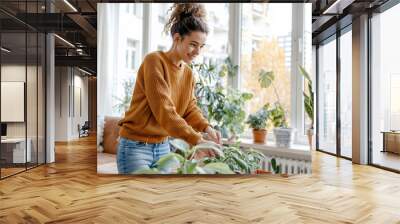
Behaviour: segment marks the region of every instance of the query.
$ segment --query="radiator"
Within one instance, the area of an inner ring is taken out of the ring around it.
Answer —
[[[280,165],[280,173],[283,174],[289,174],[287,175],[296,174],[311,174],[311,161],[301,160],[290,159],[278,157],[272,157],[266,156],[265,160],[262,162],[262,166],[264,170],[271,171],[272,173],[272,167],[271,162],[270,162],[272,158],[275,158],[277,165]]]

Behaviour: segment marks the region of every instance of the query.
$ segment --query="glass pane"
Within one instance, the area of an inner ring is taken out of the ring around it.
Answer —
[[[352,156],[352,32],[350,31],[340,37],[340,61],[341,65],[340,96],[340,106],[341,132],[341,155],[351,158]]]
[[[372,142],[373,146],[372,163],[393,169],[400,170],[400,113],[399,109],[400,81],[400,64],[398,58],[398,52],[400,52],[400,45],[397,43],[400,38],[400,33],[392,28],[397,27],[400,20],[400,5],[397,5],[382,13],[375,15],[372,19],[372,53],[372,78],[371,82],[372,88],[372,113]],[[384,134],[383,132],[389,132]]]
[[[172,40],[169,32],[167,33],[163,32],[164,30],[164,26],[167,22],[168,18],[168,11],[173,4],[171,3],[159,3],[155,4],[151,4],[152,10],[152,17],[151,22],[152,20],[151,28],[152,26],[151,35],[150,52],[160,50],[167,51],[171,46]]]
[[[28,153],[29,159],[28,157],[27,164],[28,168],[32,167],[37,165],[37,148],[38,144],[37,139],[38,125],[38,121],[37,117],[38,113],[37,100],[37,81],[38,69],[37,65],[38,61],[38,48],[37,50],[38,42],[38,36],[36,32],[28,32],[27,35],[27,60],[27,80],[26,84],[27,92],[26,96],[27,96],[26,102],[27,104],[26,111],[27,109],[27,139],[28,145],[27,149],[30,149],[30,153]]]
[[[337,154],[336,153],[336,43],[335,39],[328,43],[319,47],[318,62],[319,69],[318,73],[319,77],[318,104],[319,122],[318,131],[319,149],[325,151]]]
[[[26,150],[26,136],[25,109],[26,70],[26,35],[23,31],[19,33],[1,33],[1,47],[8,50],[1,50],[1,107],[0,105],[1,113],[2,132],[1,147],[1,173],[2,177],[8,176],[15,173],[25,170],[25,166],[26,158],[30,159],[31,152],[28,143],[28,154]]]
[[[111,54],[109,60],[106,60],[106,63],[110,63],[109,67],[113,71],[112,74],[107,74],[109,79],[112,83],[112,88],[111,92],[112,98],[112,114],[107,115],[120,116],[125,112],[125,99],[125,95],[127,94],[131,95],[131,91],[125,89],[126,85],[130,85],[135,79],[137,71],[139,68],[137,61],[142,58],[142,47],[143,22],[142,13],[144,4],[140,3],[123,3],[121,4],[102,4],[102,7],[109,7],[108,11],[109,15],[105,15],[112,26],[113,27],[103,26],[105,29],[109,29],[113,36],[112,38],[118,39],[120,41],[116,41],[112,44],[108,43],[109,47],[111,44],[114,49],[118,49],[117,55]],[[126,29],[126,27],[132,27],[132,24],[136,29]],[[118,26],[118,30],[114,28]]]
[[[253,4],[242,4],[242,24],[240,66],[240,72],[241,76],[240,80],[241,90],[252,93],[253,97],[247,105],[246,112],[248,114],[258,111],[261,107],[267,103],[273,104],[279,100],[286,111],[286,119],[290,125],[291,101],[291,71],[292,34],[292,4],[285,3],[279,4],[251,3]],[[267,71],[272,71],[275,77],[272,85],[266,89],[261,88],[259,81],[259,75],[262,70]],[[248,134],[250,136],[250,128]]]
[[[209,34],[207,35],[207,39],[206,44],[202,52],[196,60],[196,62],[202,62],[206,63],[210,60],[217,64],[222,63],[228,56],[229,29],[229,10],[230,4],[226,3],[214,4],[216,3],[207,3],[204,4],[207,14],[207,23],[209,27]],[[224,83],[225,85],[227,82],[227,76],[225,76]]]

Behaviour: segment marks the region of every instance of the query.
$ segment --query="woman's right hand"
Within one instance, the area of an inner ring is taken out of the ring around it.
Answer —
[[[209,150],[202,150],[195,153],[197,154],[193,157],[196,159],[200,159],[204,157],[216,157],[216,153],[211,149],[207,149]],[[201,138],[196,145],[205,143],[208,144],[216,144],[215,142],[206,140],[202,138]]]

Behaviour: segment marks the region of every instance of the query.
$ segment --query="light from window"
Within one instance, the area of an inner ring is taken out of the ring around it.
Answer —
[[[279,29],[270,25],[275,20],[278,15],[270,15],[269,13],[277,10],[274,4],[255,4],[243,4],[242,15],[245,22],[242,26],[242,38],[241,54],[240,58],[241,62],[240,66],[241,84],[242,91],[253,93],[253,97],[248,104],[246,111],[247,114],[256,112],[267,103],[275,103],[278,99],[276,94],[277,92],[281,103],[287,111],[287,119],[290,123],[291,97],[290,68],[290,55],[286,55],[291,51],[291,46],[285,42],[291,42],[291,27],[292,8],[291,4],[276,4],[285,6],[279,9],[279,19],[284,22]],[[261,70],[269,71],[273,71],[275,77],[274,84],[277,91],[275,92],[273,87],[266,89],[262,89],[259,83],[259,74]],[[267,17],[260,17],[257,15],[264,10]]]

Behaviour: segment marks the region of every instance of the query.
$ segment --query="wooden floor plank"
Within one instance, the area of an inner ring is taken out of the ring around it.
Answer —
[[[400,223],[400,175],[368,166],[355,165],[348,161],[318,152],[313,152],[313,171],[311,175],[284,177],[272,175],[232,177],[160,177],[116,176],[96,175],[96,146],[95,137],[87,137],[78,141],[56,144],[56,163],[42,166],[0,181],[0,223]]]

